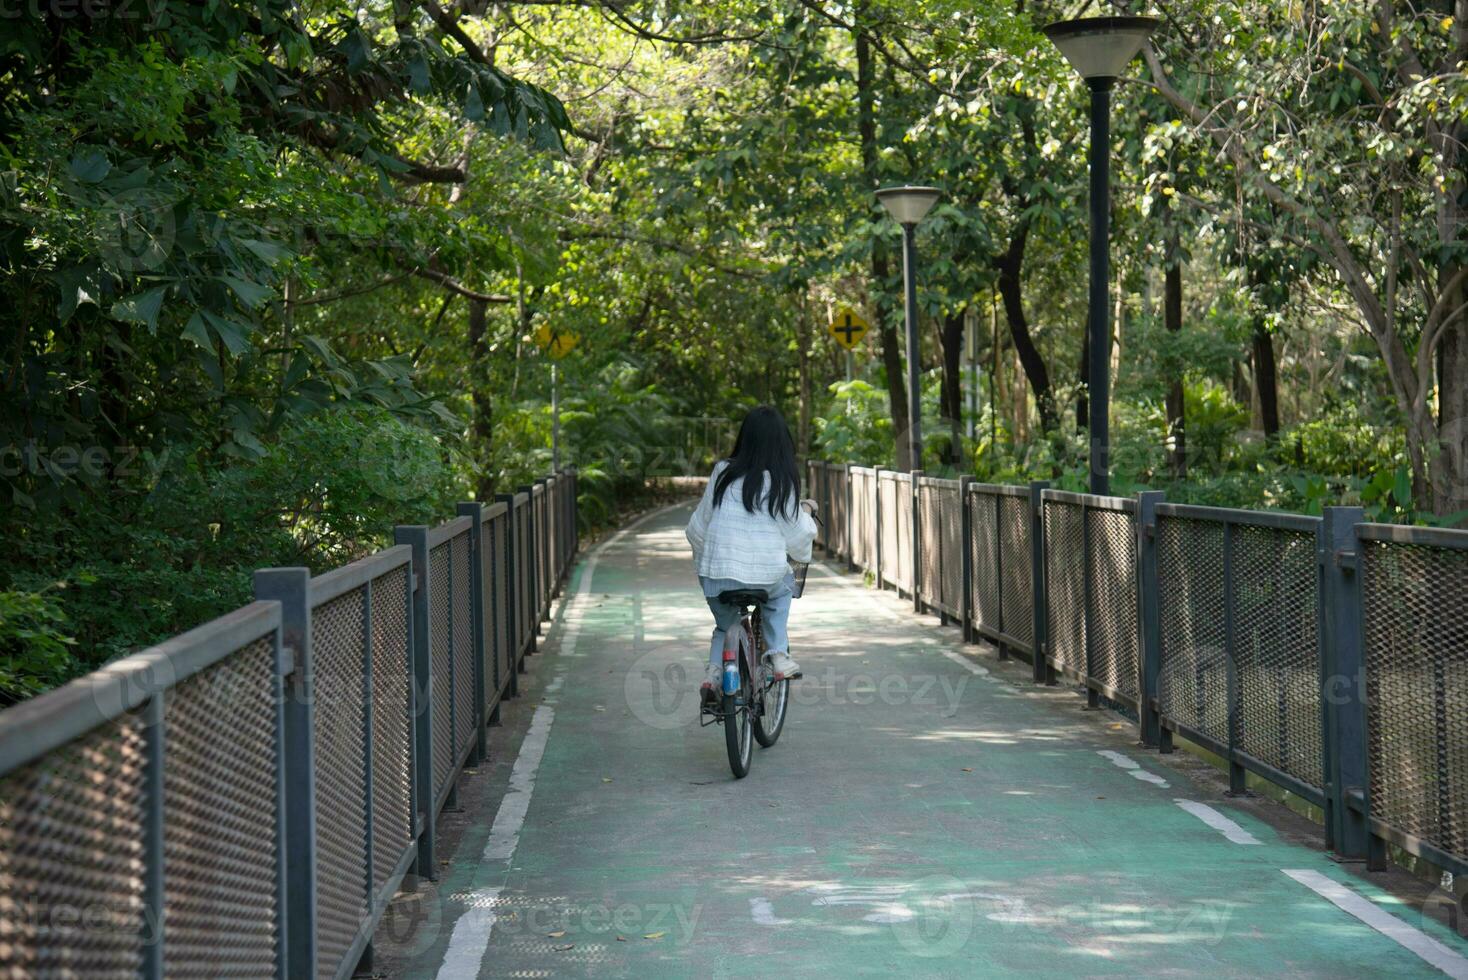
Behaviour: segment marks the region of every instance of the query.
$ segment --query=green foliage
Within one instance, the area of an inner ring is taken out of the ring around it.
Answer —
[[[54,587],[37,591],[0,591],[0,706],[22,700],[63,681],[76,671],[76,662],[72,650],[75,640],[65,632],[66,618],[56,600]]]
[[[892,466],[894,450],[892,421],[885,394],[864,380],[833,382],[828,389],[832,399],[827,414],[813,418],[815,441],[812,456],[834,462],[848,462],[866,465]]]
[[[0,523],[18,551],[0,577],[14,607],[6,650],[35,649],[22,690],[191,626],[248,598],[248,571],[271,563],[330,568],[383,544],[392,524],[446,518],[454,500],[517,488],[551,467],[550,365],[533,340],[541,328],[576,334],[579,345],[559,363],[562,461],[580,467],[585,521],[611,522],[655,475],[706,472],[752,404],[779,404],[815,456],[892,465],[896,439],[885,336],[901,336],[899,232],[870,194],[875,183],[934,182],[945,194],[918,232],[919,371],[927,469],[1085,489],[1087,436],[1075,422],[1086,317],[1086,87],[1036,28],[1074,6],[966,0],[872,0],[858,5],[728,0],[543,5],[152,0],[125,18],[114,4],[0,18],[0,346]],[[1177,0],[1149,52],[1127,70],[1144,82],[1115,88],[1113,488],[1163,487],[1174,501],[1304,510],[1357,501],[1380,520],[1451,521],[1452,458],[1455,382],[1426,344],[1463,333],[1462,318],[1437,331],[1468,253],[1461,203],[1468,181],[1456,132],[1468,101],[1468,33],[1441,17],[1392,6]],[[944,411],[941,333],[977,311],[984,392],[974,441]],[[873,321],[852,381],[823,325],[843,303]],[[1166,399],[1182,388],[1188,476],[1174,479]],[[1261,344],[1276,367],[1280,432],[1266,439],[1263,427]],[[1182,285],[1180,331],[1162,325],[1167,271]],[[1043,398],[1029,376],[1039,362],[1049,378]]]
[[[87,668],[202,623],[250,600],[253,568],[304,565],[320,573],[390,544],[394,524],[437,523],[453,515],[453,502],[468,495],[455,476],[454,456],[428,431],[374,408],[313,415],[289,427],[257,458],[218,468],[205,454],[176,454],[143,492],[118,495],[105,504],[36,526],[17,544],[18,560],[8,568],[3,588],[38,594],[55,580],[68,583],[49,600],[76,641],[75,658],[64,667]]]

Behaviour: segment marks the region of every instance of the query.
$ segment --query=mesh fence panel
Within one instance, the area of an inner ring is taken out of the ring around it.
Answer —
[[[171,978],[254,977],[274,974],[278,923],[276,859],[277,687],[274,635],[258,640],[174,687],[165,697],[164,832],[164,974]]]
[[[849,556],[849,544],[847,540],[848,473],[845,467],[832,465],[828,468],[827,473],[829,492],[830,517],[827,523],[828,537],[832,551],[838,556]]]
[[[365,657],[364,590],[356,588],[313,609],[312,646],[315,680],[315,733],[319,976],[334,977],[367,912],[367,888],[364,674]]]
[[[1314,533],[1241,525],[1232,529],[1232,566],[1234,649],[1239,699],[1237,745],[1244,752],[1314,787],[1322,785],[1321,698],[1318,634],[1318,568]]]
[[[914,575],[912,541],[912,522],[913,514],[911,476],[899,475],[896,481],[896,497],[895,510],[897,534],[896,550],[893,556],[893,568],[896,573],[895,580],[904,589],[912,593]]]
[[[1468,551],[1426,545],[1368,541],[1362,542],[1364,639],[1368,706],[1367,727],[1371,815],[1390,826],[1416,836],[1461,859],[1468,859]]]
[[[997,498],[997,517],[999,524],[999,548],[1003,577],[1000,584],[1002,592],[1002,614],[1005,633],[1028,648],[1033,648],[1034,593],[1030,506],[1028,498],[1010,495],[1002,495]]]
[[[516,540],[516,578],[519,643],[521,649],[527,648],[534,628],[534,613],[532,596],[534,589],[534,555],[530,540],[531,521],[528,506],[517,507],[518,522]]]
[[[502,536],[500,528],[501,519],[497,517],[485,523],[482,529],[482,545],[484,557],[484,627],[487,646],[485,674],[486,696],[490,704],[496,701],[504,679],[503,652],[505,614],[500,598],[502,590]]]
[[[560,541],[563,519],[559,506],[560,500],[560,481],[553,477],[547,486],[546,497],[546,509],[548,524],[548,537],[547,550],[550,574],[549,578],[553,586],[558,581],[561,568],[560,551]]]
[[[1225,656],[1223,577],[1223,527],[1221,523],[1166,516],[1158,519],[1157,539],[1161,648],[1159,683],[1159,699],[1163,715],[1223,744],[1228,742],[1227,666]]]
[[[960,489],[956,484],[949,483],[937,488],[938,503],[941,531],[941,566],[939,572],[941,587],[941,601],[950,614],[957,615],[961,606],[963,568],[962,563],[962,523]]]
[[[142,961],[139,938],[143,915],[144,733],[139,715],[109,723],[0,779],[0,975],[10,980],[72,977],[136,979]]]
[[[474,662],[476,654],[473,644],[471,578],[469,565],[471,550],[470,536],[467,531],[451,540],[451,624],[453,640],[453,689],[455,738],[455,765],[474,741],[476,720],[474,685]]]
[[[919,554],[921,566],[918,581],[918,592],[925,603],[936,607],[940,602],[941,516],[939,510],[935,487],[926,481],[920,481],[917,488],[919,512],[918,532],[920,537]]]
[[[501,689],[508,684],[511,672],[515,669],[513,662],[514,636],[512,630],[512,606],[513,596],[509,574],[511,553],[507,536],[509,532],[509,520],[507,515],[502,515],[493,522],[491,530],[493,545],[496,605],[496,622],[495,627],[499,645],[497,650],[498,680]]]
[[[1085,568],[1083,510],[1079,505],[1048,500],[1043,505],[1046,539],[1046,563],[1048,610],[1048,655],[1058,665],[1084,677],[1086,671],[1084,606],[1085,602],[1084,585]]]
[[[874,567],[876,555],[876,487],[875,472],[868,470],[853,472],[853,560],[859,567],[869,570]]]
[[[881,577],[887,582],[897,583],[899,574],[897,504],[899,499],[898,486],[894,476],[883,474],[879,480],[879,486],[881,517]]]
[[[543,491],[539,498],[537,512],[537,531],[539,543],[540,568],[541,572],[539,582],[540,594],[538,608],[543,612],[549,609],[554,580],[551,559],[551,534],[549,498]]]
[[[432,769],[435,800],[448,783],[453,757],[452,709],[454,684],[452,650],[452,630],[450,543],[446,542],[430,550],[429,559],[431,586],[430,631],[432,670],[431,689],[432,709]]]
[[[1136,541],[1133,515],[1125,512],[1088,509],[1090,551],[1088,556],[1091,586],[1091,670],[1094,678],[1135,702],[1139,692],[1140,630],[1137,612]]]
[[[994,494],[979,492],[969,494],[971,537],[971,596],[970,601],[974,625],[997,634],[1000,628],[1000,610],[1001,570],[999,565],[998,514],[999,497]]]
[[[371,583],[372,664],[373,674],[372,732],[373,894],[377,894],[390,878],[403,854],[411,846],[411,728],[413,721],[410,690],[409,609],[406,591],[408,568],[404,566],[376,578]]]

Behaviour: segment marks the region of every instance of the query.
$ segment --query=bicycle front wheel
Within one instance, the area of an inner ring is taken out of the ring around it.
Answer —
[[[760,711],[753,719],[753,733],[760,745],[766,748],[773,746],[780,736],[785,720],[789,697],[789,680],[781,680],[772,684],[765,690]]]

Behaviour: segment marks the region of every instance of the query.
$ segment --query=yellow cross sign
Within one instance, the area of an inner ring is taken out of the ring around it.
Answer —
[[[552,330],[548,325],[542,324],[533,335],[534,342],[541,348],[547,351],[553,359],[559,359],[571,351],[579,341],[579,336],[570,332]]]
[[[869,328],[868,322],[848,307],[843,307],[837,314],[829,326],[829,332],[841,346],[848,350],[854,350]]]

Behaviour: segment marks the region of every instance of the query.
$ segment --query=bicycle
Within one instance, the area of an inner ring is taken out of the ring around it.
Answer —
[[[765,590],[730,590],[720,594],[720,600],[743,609],[739,623],[727,631],[723,656],[723,685],[713,698],[702,700],[700,707],[700,727],[716,723],[723,725],[730,767],[736,779],[745,777],[751,768],[753,741],[766,748],[773,747],[783,730],[789,702],[789,679],[772,671],[764,656],[766,651],[761,626],[761,605],[769,598]],[[792,597],[799,598],[803,591],[809,564],[791,562],[794,585]]]

